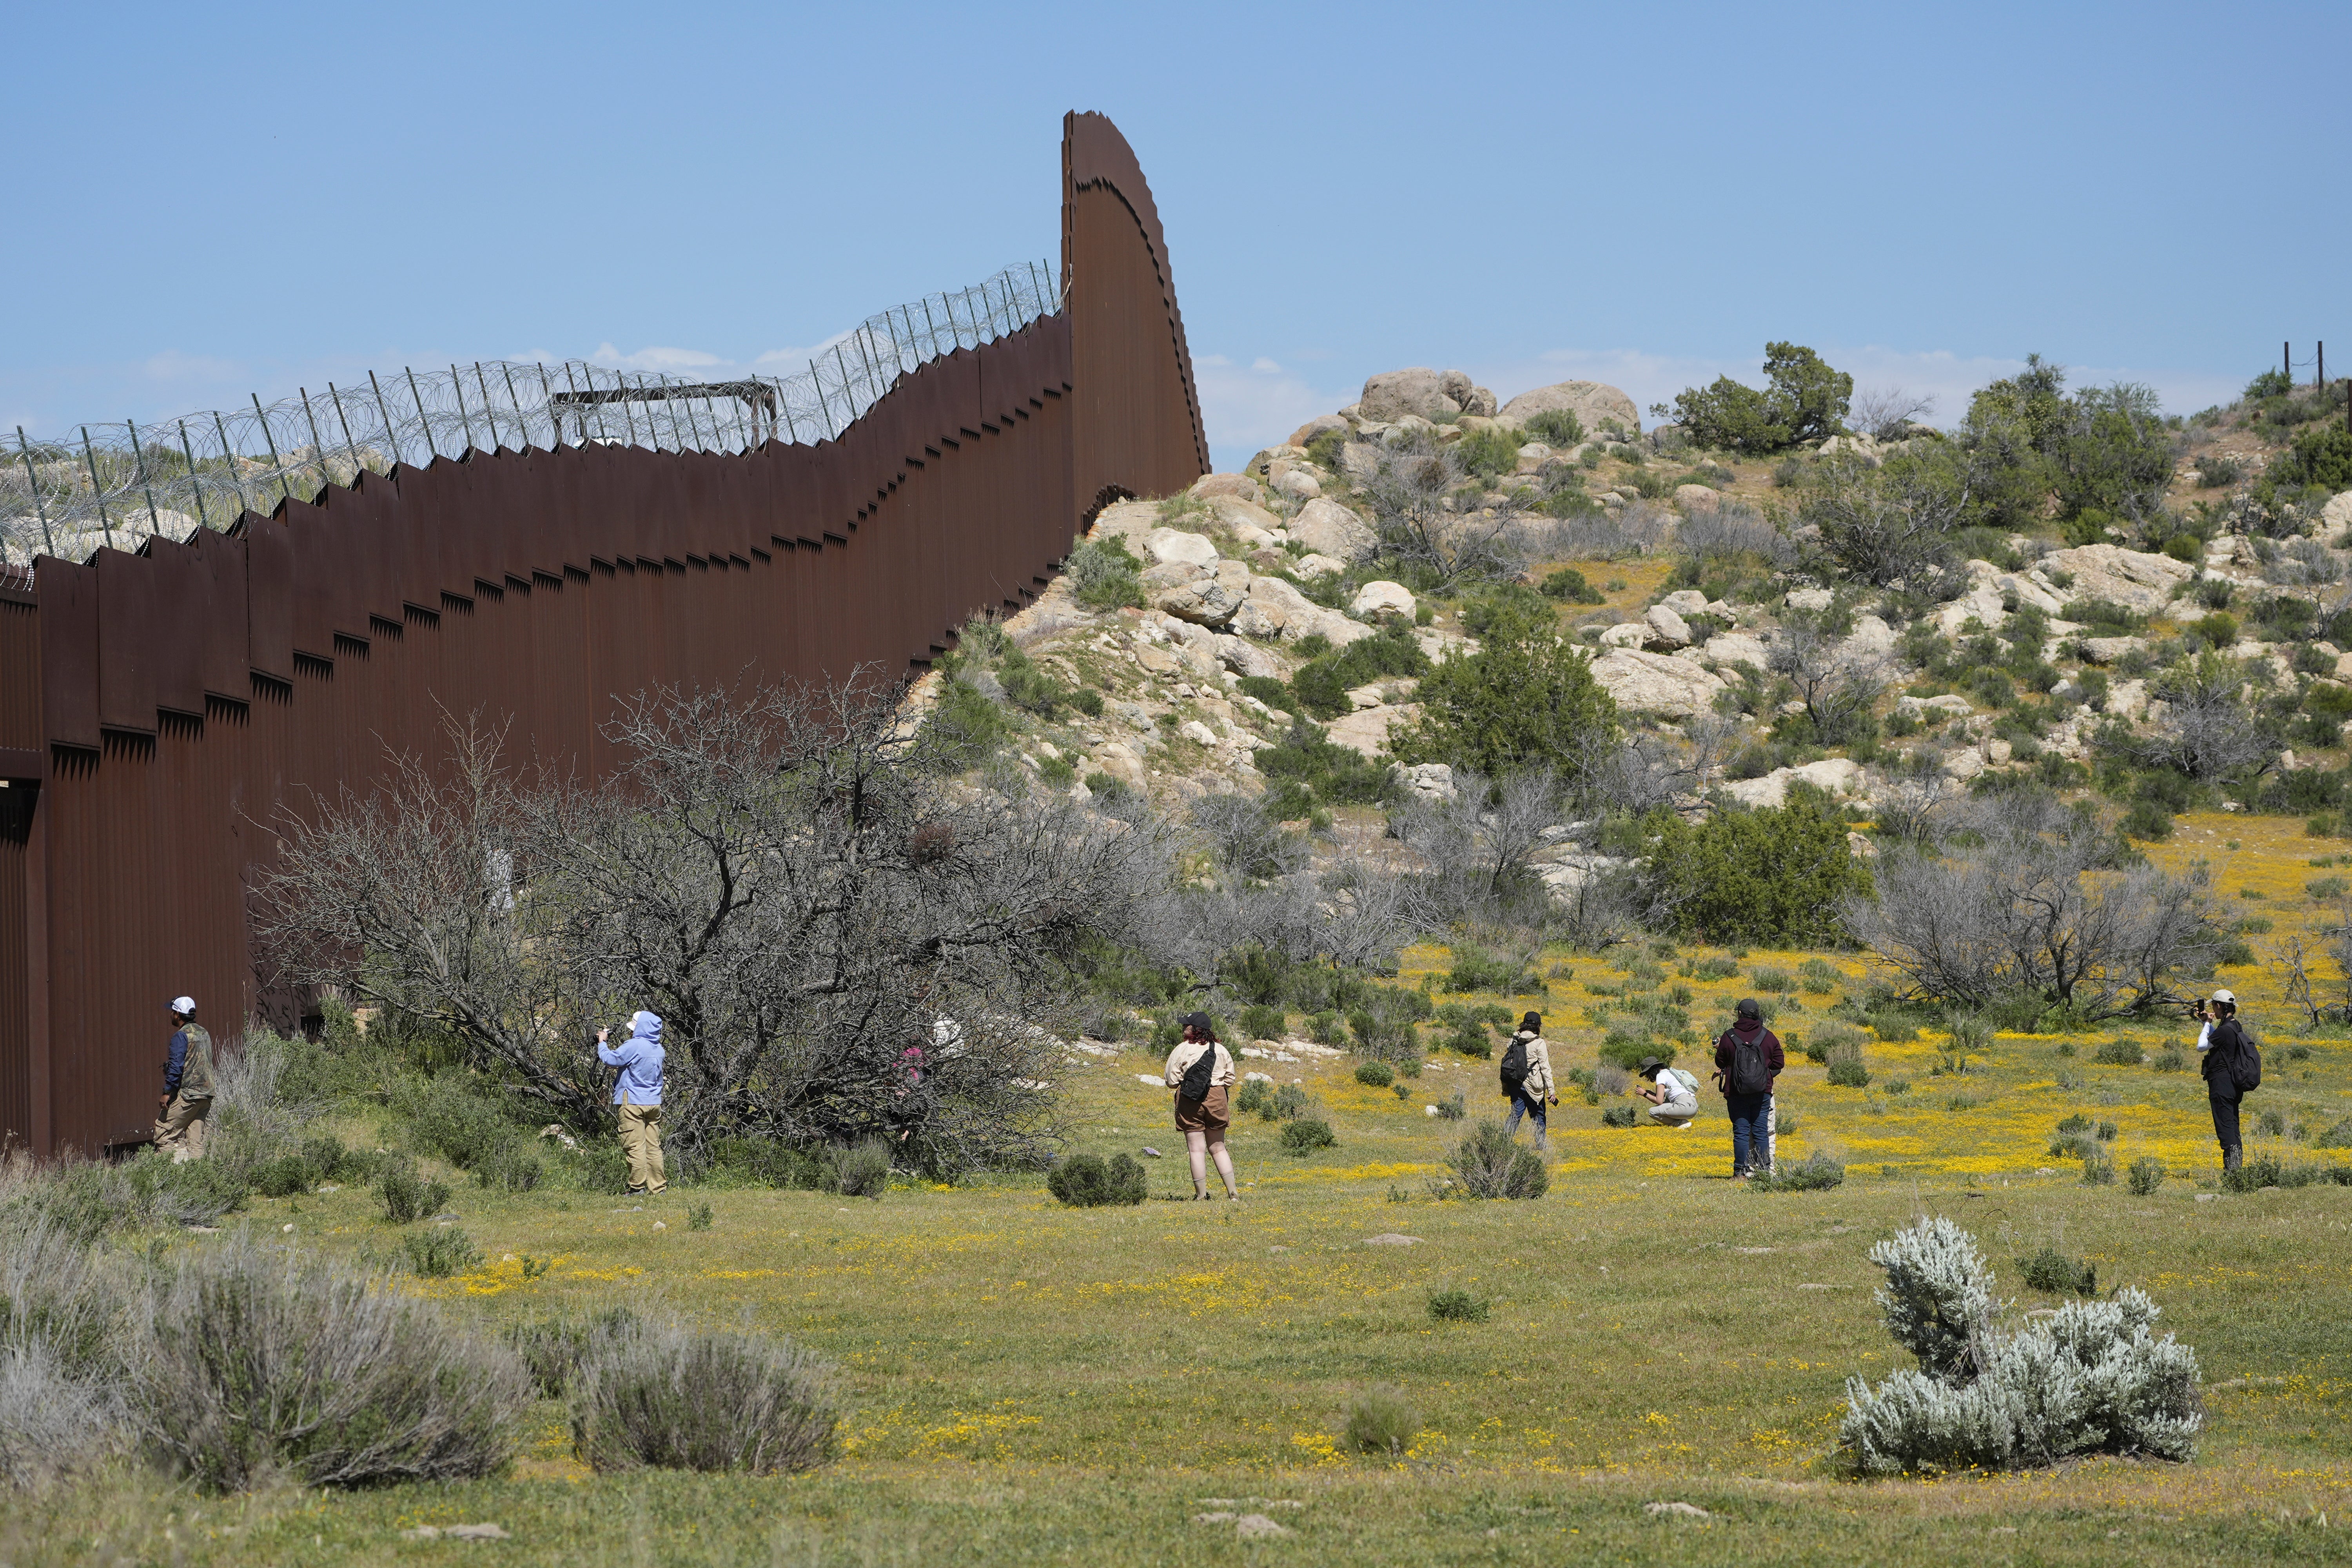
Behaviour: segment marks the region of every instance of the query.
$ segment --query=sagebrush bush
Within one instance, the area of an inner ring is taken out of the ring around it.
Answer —
[[[444,1278],[478,1268],[483,1261],[482,1252],[463,1229],[453,1226],[445,1226],[404,1237],[398,1256],[401,1262],[409,1271],[425,1278]]]
[[[760,1474],[803,1471],[830,1461],[839,1451],[839,1419],[822,1363],[793,1343],[744,1335],[642,1325],[591,1337],[573,1382],[572,1415],[575,1447],[583,1461],[604,1472],[647,1467]]]
[[[1858,1046],[1841,1046],[1831,1048],[1827,1058],[1827,1081],[1832,1085],[1855,1088],[1866,1087],[1870,1080],[1870,1075]]]
[[[77,1234],[19,1210],[0,1221],[0,1485],[25,1491],[88,1468],[128,1448],[133,1434],[131,1408],[123,1397],[121,1345],[127,1271],[105,1268],[106,1258]]]
[[[2140,1066],[2144,1059],[2144,1052],[2137,1041],[2127,1039],[2117,1039],[2102,1043],[2094,1053],[2093,1061],[2102,1065]]]
[[[2017,1260],[2025,1281],[2030,1288],[2052,1293],[2070,1293],[2086,1296],[2095,1294],[2096,1268],[2092,1262],[2071,1259],[2054,1247],[2046,1245],[2038,1251]]]
[[[1748,1183],[1752,1191],[1773,1192],[1827,1190],[1842,1184],[1846,1167],[1823,1152],[1816,1152],[1804,1162],[1792,1163],[1774,1171],[1759,1167]],[[1780,1118],[1778,1131],[1793,1131],[1790,1118]]]
[[[625,1305],[614,1305],[593,1312],[568,1308],[552,1316],[509,1323],[504,1332],[505,1342],[520,1357],[541,1397],[564,1398],[592,1343],[601,1337],[635,1331],[643,1322],[636,1311]]]
[[[499,1471],[511,1459],[532,1391],[523,1363],[506,1347],[478,1338],[433,1303],[401,1295],[340,1264],[268,1247],[241,1234],[182,1258],[175,1270],[154,1287],[128,1363],[153,1443],[206,1489],[242,1490],[284,1479],[305,1485],[354,1486],[397,1480],[477,1479]]]
[[[1302,1116],[1286,1122],[1280,1136],[1281,1146],[1291,1154],[1303,1156],[1314,1151],[1337,1146],[1336,1135],[1327,1121],[1318,1118]]]
[[[1143,1203],[1149,1192],[1144,1170],[1132,1156],[1122,1152],[1106,1162],[1099,1156],[1088,1153],[1073,1154],[1056,1163],[1046,1178],[1049,1192],[1063,1204],[1072,1206],[1130,1205]]]
[[[1346,1447],[1361,1454],[1394,1458],[1403,1455],[1421,1427],[1421,1415],[1401,1390],[1388,1384],[1374,1384],[1350,1402],[1344,1435]]]
[[[443,1183],[420,1177],[412,1161],[395,1156],[386,1161],[378,1183],[379,1195],[388,1220],[395,1224],[405,1224],[440,1213],[449,1199],[449,1190]]]
[[[2164,1161],[2152,1156],[2144,1156],[2133,1162],[2127,1172],[2126,1184],[2129,1192],[2135,1195],[2147,1196],[2158,1190],[2168,1172]]]
[[[393,1110],[407,1122],[407,1137],[419,1152],[439,1155],[462,1170],[470,1170],[514,1137],[515,1127],[489,1097],[489,1090],[467,1072],[450,1072],[428,1079],[406,1081],[394,1096]]]
[[[2141,1291],[2127,1287],[2107,1300],[2070,1302],[2015,1335],[2000,1332],[1993,1277],[1969,1234],[1948,1220],[1933,1217],[1875,1245],[1868,1255],[1888,1276],[1877,1297],[1890,1332],[1920,1363],[1873,1387],[1851,1378],[1840,1439],[1847,1461],[1864,1475],[1974,1468],[2009,1469],[2097,1451],[2189,1459],[2202,1420],[2195,1355],[2151,1329],[2159,1310]]]
[[[1490,1302],[1458,1287],[1432,1293],[1426,1309],[1431,1319],[1442,1321],[1484,1322],[1488,1321],[1491,1311]]]
[[[544,1175],[544,1166],[537,1152],[524,1141],[511,1137],[483,1156],[473,1168],[475,1182],[483,1188],[508,1193],[521,1193],[534,1190]]]
[[[1602,1126],[1623,1129],[1634,1127],[1637,1118],[1636,1109],[1631,1106],[1618,1106],[1605,1109],[1602,1113]]]
[[[1444,1156],[1463,1194],[1476,1199],[1529,1200],[1541,1197],[1549,1189],[1549,1173],[1542,1156],[1517,1143],[1496,1121],[1483,1119]]]
[[[879,1200],[886,1193],[891,1170],[890,1145],[877,1137],[837,1150],[834,1157],[834,1189],[842,1195]]]
[[[1376,1088],[1387,1088],[1395,1081],[1395,1071],[1386,1061],[1371,1060],[1360,1063],[1354,1070],[1354,1078],[1359,1083]]]

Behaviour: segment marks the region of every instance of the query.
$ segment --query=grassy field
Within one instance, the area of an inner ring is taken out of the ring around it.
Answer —
[[[1065,1211],[1032,1179],[894,1190],[877,1203],[776,1190],[678,1190],[648,1203],[562,1191],[499,1198],[459,1186],[460,1221],[492,1261],[477,1274],[413,1285],[493,1322],[619,1299],[796,1337],[836,1361],[850,1415],[845,1458],[820,1475],[787,1479],[593,1476],[572,1459],[561,1406],[546,1404],[517,1473],[500,1482],[212,1500],[132,1478],[20,1504],[0,1530],[0,1560],[318,1563],[425,1561],[457,1552],[544,1563],[1218,1563],[1890,1562],[2352,1562],[2352,1187],[2223,1194],[2197,1076],[2093,1060],[2099,1044],[2132,1037],[2153,1058],[2180,1032],[2140,1026],[2073,1037],[1999,1036],[1964,1075],[1939,1074],[1940,1035],[1866,1044],[1867,1088],[1834,1088],[1799,1057],[1782,1081],[1783,1160],[1822,1149],[1848,1164],[1831,1192],[1761,1194],[1733,1184],[1720,1100],[1708,1089],[1693,1130],[1612,1129],[1571,1089],[1554,1116],[1549,1195],[1528,1204],[1438,1202],[1429,1186],[1455,1124],[1423,1110],[1461,1087],[1474,1116],[1497,1110],[1493,1063],[1441,1053],[1403,1097],[1354,1082],[1351,1060],[1246,1063],[1303,1085],[1337,1129],[1338,1146],[1301,1159],[1282,1152],[1271,1121],[1236,1122],[1243,1203],[1194,1204],[1152,1057],[1074,1060],[1066,1071],[1077,1146],[1107,1153],[1153,1146],[1152,1200],[1137,1208]],[[2099,1285],[2140,1284],[2202,1360],[2210,1424],[2194,1465],[2097,1461],[2024,1475],[1856,1485],[1830,1464],[1847,1376],[1879,1377],[1900,1362],[1873,1305],[1868,1246],[1922,1213],[1951,1215],[1977,1234],[2021,1313],[2053,1302],[2023,1286],[2014,1259],[2047,1244],[2097,1265]],[[2269,1075],[2248,1110],[2278,1110],[2287,1131],[2248,1140],[2291,1161],[2352,1160],[2309,1139],[2352,1113],[2352,1039],[2294,1034],[2260,965],[2226,971],[2264,1038]],[[2333,854],[2293,823],[2190,817],[2159,857],[2210,856],[2229,889],[2255,887],[2284,933],[2310,912],[2305,860]],[[1574,970],[1538,998],[1466,997],[1543,1009],[1562,1069],[1595,1060],[1594,1007],[1629,978],[1624,960],[1549,953]],[[389,1234],[368,1193],[254,1201],[247,1222],[333,1251],[383,1247]],[[2061,1117],[2115,1121],[2117,1165],[2154,1154],[2172,1173],[2153,1195],[2088,1184],[2047,1146]],[[1421,1430],[1401,1460],[1350,1457],[1339,1443],[1349,1400],[1375,1382],[1404,1391]],[[1748,952],[1730,978],[1677,978],[1709,951],[1687,948],[1662,963],[1708,1037],[1763,969],[1797,970],[1811,954]],[[1838,976],[1785,994],[1775,1027],[1801,1037],[1866,970],[1861,955],[1823,955]],[[403,1536],[414,1527],[489,1521],[512,1538],[490,1548]],[[1456,1287],[1492,1303],[1486,1323],[1433,1321],[1429,1296]],[[1407,954],[1408,982],[1449,962],[1433,948]],[[1290,1533],[1244,1539],[1235,1517],[1256,1514]],[[1651,1513],[1655,1502],[1690,1503],[1708,1517]]]

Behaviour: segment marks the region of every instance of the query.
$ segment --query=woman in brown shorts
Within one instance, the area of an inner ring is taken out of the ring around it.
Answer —
[[[1208,1016],[1198,1012],[1186,1016],[1182,1037],[1167,1058],[1164,1080],[1175,1093],[1175,1122],[1185,1136],[1196,1200],[1207,1198],[1205,1161],[1212,1150],[1229,1200],[1238,1200],[1237,1185],[1224,1139],[1229,1121],[1228,1091],[1236,1079],[1232,1056],[1215,1039]]]

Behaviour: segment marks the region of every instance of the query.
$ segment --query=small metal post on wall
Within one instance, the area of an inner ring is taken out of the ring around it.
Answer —
[[[265,443],[271,458],[272,467],[278,470],[281,489],[281,501],[290,501],[290,489],[282,461],[275,447],[274,435],[270,429],[266,413],[258,402],[257,394],[250,394],[265,438]]]
[[[298,387],[309,428],[312,438],[312,448],[321,477],[321,492],[332,483],[331,473],[325,462],[323,441],[316,422],[314,410],[309,401],[306,388]]]
[[[16,428],[20,445],[20,453],[42,527],[46,552],[54,557],[56,549],[53,534],[46,511],[46,506],[40,495],[37,474],[29,452],[29,445],[20,424]],[[2352,398],[2352,391],[2347,391],[2347,398]]]
[[[404,368],[412,391],[412,395],[424,426],[428,447],[428,453],[431,458],[437,458],[437,445],[434,437],[429,416],[423,403],[412,368]]]
[[[131,437],[134,458],[134,472],[142,486],[151,516],[151,538],[160,536],[160,521],[150,482],[144,473],[142,444],[140,439],[135,421],[125,421]]]
[[[208,516],[204,504],[200,479],[184,419],[178,422],[178,429],[190,479],[192,500],[197,510],[197,520],[201,529],[209,529]]]
[[[2325,357],[2324,340],[2316,343],[2316,373],[2315,385],[2321,390],[2325,389],[2326,383],[2325,373]]]
[[[476,366],[478,388],[481,392],[486,410],[486,420],[490,426],[491,448],[494,452],[499,447],[500,438],[497,426],[494,399],[487,384],[487,378],[480,363],[477,362]],[[511,398],[511,384],[509,376],[509,386]]]
[[[461,416],[461,422],[467,451],[474,449],[476,445],[470,427],[470,417],[463,404],[462,383],[454,363],[450,367],[454,393]]]
[[[813,359],[810,363],[810,372],[813,384],[820,402],[820,407],[824,416],[827,437],[837,437],[837,429],[835,426],[828,403],[824,396],[821,375],[816,363]]]
[[[95,463],[86,425],[81,427],[87,466],[92,480],[94,495],[100,512],[102,528],[106,534],[109,547],[114,547],[110,517],[107,511],[102,487]]]
[[[215,409],[215,414],[217,435],[238,497],[240,514],[254,510],[243,486],[241,468],[226,435],[225,424],[219,412]]]
[[[346,414],[340,401],[340,395],[333,384],[329,383],[331,401],[337,413],[339,423],[346,437],[347,452],[354,467],[353,482],[357,482],[360,474],[364,468],[353,440]]]
[[[396,429],[390,418],[388,405],[382,393],[380,383],[372,368],[369,372],[372,390],[379,406],[379,416],[383,423],[387,442],[392,449],[388,460],[395,469],[403,459],[396,434]]]

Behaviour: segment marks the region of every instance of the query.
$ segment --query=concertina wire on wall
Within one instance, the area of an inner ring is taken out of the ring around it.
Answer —
[[[102,546],[132,551],[152,534],[184,542],[199,529],[226,530],[246,510],[268,513],[283,500],[310,500],[328,485],[475,451],[613,443],[665,451],[746,452],[772,438],[803,444],[837,437],[902,376],[932,359],[1002,338],[1062,309],[1063,283],[1048,262],[1016,264],[961,292],[935,294],[877,314],[820,351],[803,374],[714,382],[618,370],[573,360],[556,365],[495,361],[378,374],[279,401],[147,423],[83,424],[63,437],[28,437],[20,426],[8,433],[0,476],[0,564],[28,566],[38,554],[83,564]]]

